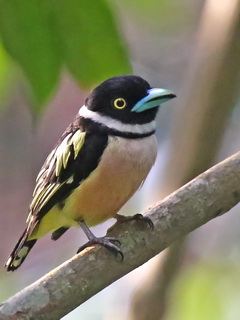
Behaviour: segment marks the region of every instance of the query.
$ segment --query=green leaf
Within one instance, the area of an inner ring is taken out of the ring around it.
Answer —
[[[121,40],[113,15],[107,3],[103,0],[94,1],[84,0],[0,0],[0,32],[4,46],[8,53],[20,64],[32,87],[38,113],[42,110],[43,104],[49,97],[56,85],[59,78],[61,66],[63,62],[78,82],[84,86],[92,86],[112,76],[121,74],[132,73],[124,45]]]
[[[11,64],[8,58],[8,56],[3,47],[0,41],[0,102],[0,111],[2,111],[6,105],[5,100],[7,94],[11,83],[13,73],[12,70]]]
[[[68,68],[77,81],[84,86],[91,86],[104,80],[109,77],[121,74],[131,73],[129,62],[115,22],[109,7],[104,0],[91,1],[87,0],[54,0],[54,8],[56,15],[56,22],[59,33],[61,37],[62,49],[65,63]]]
[[[0,31],[3,42],[8,52],[22,67],[30,82],[37,100],[39,107],[48,99],[50,94],[57,83],[59,76],[61,63],[55,27],[52,18],[52,13],[47,0],[0,0]]]

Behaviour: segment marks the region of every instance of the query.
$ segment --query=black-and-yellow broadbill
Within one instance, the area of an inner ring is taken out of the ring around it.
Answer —
[[[159,105],[175,97],[174,93],[169,90],[157,88],[151,88],[148,82],[138,76],[129,75],[110,78],[102,83],[91,92],[75,118],[63,134],[53,150],[47,158],[37,177],[26,228],[5,264],[8,271],[13,271],[20,266],[37,240],[48,233],[52,233],[52,239],[56,240],[72,226],[81,227],[90,241],[80,249],[96,243],[121,253],[120,246],[116,239],[105,237],[98,238],[90,231],[89,227],[99,224],[110,218],[115,218],[121,221],[125,219],[117,213],[127,201],[142,185],[155,161],[157,153],[157,148],[155,136],[155,120]]]

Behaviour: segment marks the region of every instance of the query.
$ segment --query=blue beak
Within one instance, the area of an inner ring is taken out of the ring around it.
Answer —
[[[157,107],[161,104],[171,99],[176,97],[176,96],[172,91],[165,89],[157,88],[154,88],[147,90],[148,95],[143,98],[135,104],[133,108],[130,110],[133,112],[142,112],[149,109]]]

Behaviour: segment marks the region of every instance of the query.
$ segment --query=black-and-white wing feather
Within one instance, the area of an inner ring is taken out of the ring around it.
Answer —
[[[28,220],[32,218],[30,217],[41,211],[41,210],[49,201],[52,197],[63,185],[67,184],[71,184],[73,181],[73,176],[71,179],[71,174],[73,174],[71,169],[71,165],[76,159],[83,145],[85,140],[86,132],[83,132],[79,129],[73,133],[69,133],[55,148],[50,154],[47,159],[42,168],[37,178],[36,182],[36,186],[33,193],[33,198],[32,202],[30,206],[30,214]]]
[[[67,197],[71,194],[71,192],[81,184],[97,166],[100,160],[108,141],[108,136],[104,134],[89,133],[88,130],[83,130],[80,121],[79,115],[72,124],[67,129],[52,152],[50,153],[38,175],[28,218],[26,228],[9,257],[6,263],[6,267],[8,271],[13,271],[19,267],[25,259],[27,255],[37,240],[29,238],[37,225],[48,211],[57,204],[62,204]],[[64,226],[53,233],[52,237],[53,241],[57,239],[67,230]]]
[[[67,128],[54,149],[49,155],[46,160],[36,179],[36,186],[33,193],[33,199],[30,207],[30,211],[27,222],[39,220],[56,204],[61,202],[95,169],[107,144],[108,136],[104,134],[100,135],[83,131],[80,125],[76,125],[76,121]]]

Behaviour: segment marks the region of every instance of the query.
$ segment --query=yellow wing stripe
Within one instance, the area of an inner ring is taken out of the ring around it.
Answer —
[[[61,171],[63,167],[66,168],[68,159],[69,159],[71,153],[70,150],[69,138],[70,138],[71,134],[70,134],[65,137],[65,138],[61,143],[57,149],[56,152],[56,167],[55,172],[56,176],[59,176]]]
[[[79,152],[81,149],[85,141],[85,138],[86,132],[82,132],[79,130],[77,131],[76,131],[71,140],[74,148],[74,158],[75,160],[79,153]]]
[[[77,130],[74,135],[70,138],[70,134],[63,140],[61,144],[56,151],[56,166],[55,173],[57,177],[60,175],[62,168],[66,169],[67,167],[69,158],[71,154],[71,145],[73,145],[74,153],[74,160],[77,157],[84,143],[86,133],[79,130]]]
[[[74,177],[72,176],[66,181],[59,183],[50,182],[49,184],[45,185],[45,182],[48,175],[52,170],[55,166],[55,174],[58,178],[62,170],[67,168],[69,159],[72,151],[72,146],[74,152],[73,156],[75,160],[76,159],[85,141],[86,132],[82,132],[78,130],[72,135],[71,133],[66,136],[58,147],[52,152],[50,154],[47,159],[48,161],[48,166],[42,169],[39,174],[37,178],[37,183],[35,189],[33,193],[33,198],[32,202],[30,206],[30,213],[26,221],[29,222],[34,214],[40,211],[48,202],[51,198],[60,188],[64,183],[71,183]]]
[[[30,208],[30,213],[27,219],[27,223],[29,222],[32,216],[32,214],[37,208],[38,212],[49,200],[60,188],[63,184],[51,184],[39,191],[41,192],[37,193],[32,202]]]
[[[40,210],[44,205],[48,203],[49,199],[57,192],[55,191],[58,191],[63,184],[56,184],[52,185],[49,185],[49,187],[47,187],[47,190],[43,197],[40,200],[42,201],[39,203],[40,207],[38,210]]]

